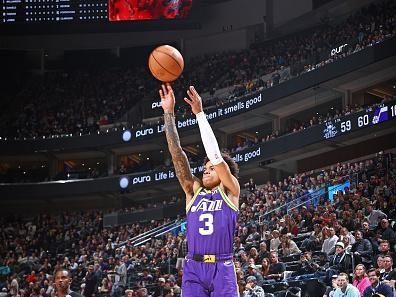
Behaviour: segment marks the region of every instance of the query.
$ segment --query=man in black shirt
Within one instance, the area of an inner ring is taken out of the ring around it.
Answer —
[[[300,257],[299,269],[297,270],[297,274],[299,275],[303,275],[315,273],[319,269],[319,265],[315,263],[312,259],[312,252],[306,251]]]
[[[94,267],[92,264],[88,266],[88,271],[85,277],[85,286],[83,294],[86,297],[90,297],[96,292],[98,285],[99,279],[98,281],[97,276],[94,271]]]
[[[345,248],[343,242],[337,242],[336,245],[336,253],[331,257],[329,262],[330,268],[337,272],[338,273],[343,272],[348,274],[349,273],[354,269],[352,266],[352,260],[351,255],[345,252]],[[336,273],[331,273],[334,274]]]
[[[260,247],[258,253],[259,251],[258,258],[257,262],[260,263],[261,263],[264,258],[269,258],[269,252],[267,250],[267,245],[265,241],[264,241],[260,243]]]
[[[283,275],[286,269],[285,268],[285,264],[281,262],[279,262],[278,255],[278,253],[273,251],[273,252],[270,253],[270,261],[271,263],[269,269],[269,275],[266,276],[267,279],[273,279],[277,281],[279,281],[283,279]]]
[[[362,234],[364,239],[368,239],[371,243],[374,239],[375,235],[373,231],[371,230],[370,229],[369,223],[366,221],[365,220],[362,224]]]
[[[379,231],[381,235],[381,239],[383,240],[387,240],[390,244],[392,247],[396,242],[396,235],[392,228],[390,226],[388,219],[384,218],[383,218],[380,223],[380,226]]]
[[[359,230],[355,232],[355,237],[356,241],[352,246],[351,252],[354,254],[355,258],[355,263],[360,262],[358,263],[362,263],[367,267],[369,267],[373,262],[373,251],[371,242],[367,239],[363,239],[363,233]]]
[[[390,286],[395,290],[396,274],[396,269],[393,268],[393,260],[391,256],[390,255],[386,255],[385,257],[384,255],[384,272],[381,273],[380,280],[381,281]]]

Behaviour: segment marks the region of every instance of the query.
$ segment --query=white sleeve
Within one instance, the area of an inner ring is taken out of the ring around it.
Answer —
[[[196,115],[196,119],[197,119],[200,131],[201,137],[205,150],[207,156],[213,165],[217,165],[224,161],[223,160],[218,144],[217,140],[208,121],[204,112],[203,111],[197,114]]]

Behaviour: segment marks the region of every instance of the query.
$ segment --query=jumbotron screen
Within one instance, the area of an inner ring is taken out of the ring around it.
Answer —
[[[109,0],[108,3],[109,20],[112,21],[139,20],[149,20],[165,18],[165,19],[186,18],[190,13],[192,5],[192,0]]]
[[[185,20],[190,18],[193,5],[193,0],[2,0],[1,5],[1,25],[2,29],[14,26],[29,25],[25,27],[38,26],[42,28],[49,24],[97,24],[101,25],[105,24],[128,23],[150,23],[150,21]],[[196,0],[194,0],[194,9],[196,6]]]

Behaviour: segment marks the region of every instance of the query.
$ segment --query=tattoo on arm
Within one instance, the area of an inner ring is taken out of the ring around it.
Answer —
[[[175,122],[175,117],[173,113],[164,113],[165,131],[167,141],[169,150],[171,155],[177,177],[183,189],[187,193],[193,191],[193,177],[189,163],[187,157],[185,153],[181,148],[180,141]]]

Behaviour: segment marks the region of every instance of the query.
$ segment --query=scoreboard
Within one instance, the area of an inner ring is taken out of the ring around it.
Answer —
[[[58,29],[66,28],[70,31],[79,32],[83,31],[89,27],[88,31],[116,31],[121,28],[132,29],[135,25],[136,30],[153,29],[179,29],[194,28],[198,25],[191,21],[192,11],[196,11],[199,6],[199,0],[190,0],[1,0],[0,15],[1,15],[0,28],[4,33],[38,33],[57,32]]]
[[[2,17],[1,22],[4,24],[15,23],[19,24],[24,23],[29,24],[36,23],[76,22],[90,22],[94,21],[99,22],[107,21],[108,4],[106,0],[78,0],[80,1],[72,0],[2,0],[2,9],[1,13]]]
[[[363,128],[377,125],[381,123],[390,121],[396,119],[396,101],[391,101],[374,107],[370,107],[360,112],[355,113],[336,119],[328,121],[323,124],[323,138],[328,139],[345,134],[359,130]]]

